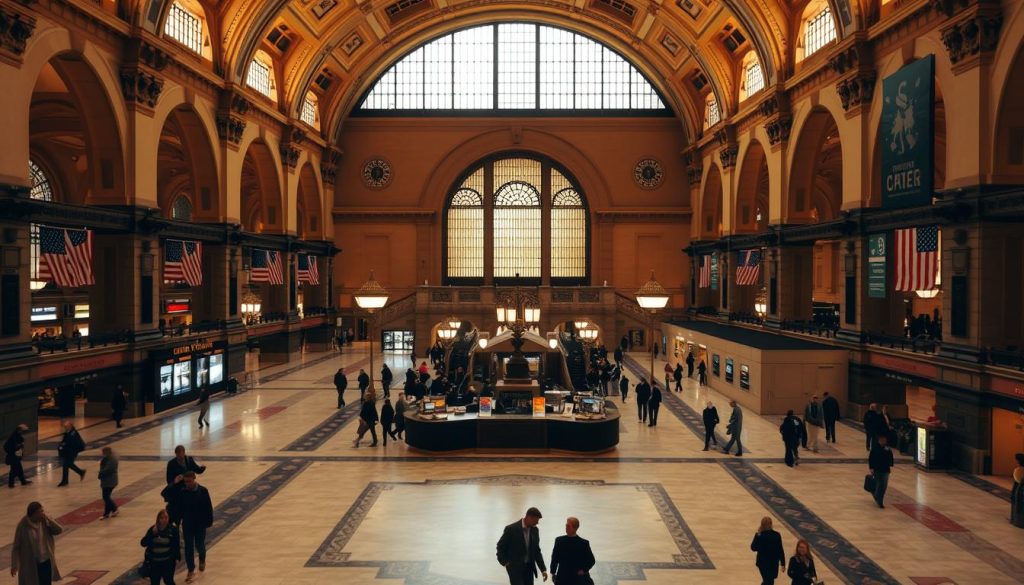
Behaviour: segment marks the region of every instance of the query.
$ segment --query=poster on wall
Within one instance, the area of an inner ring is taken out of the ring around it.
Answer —
[[[749,367],[746,365],[741,365],[740,384],[741,389],[749,390],[750,386],[749,371]]]
[[[173,384],[172,380],[173,374],[173,365],[164,365],[160,367],[159,391],[161,398],[172,395],[173,391]]]
[[[886,270],[887,240],[886,234],[874,234],[868,236],[868,273],[867,277],[868,285],[868,294],[869,298],[878,298],[882,299],[886,298]]]
[[[210,356],[209,361],[209,378],[210,384],[219,384],[223,379],[223,353]]]
[[[711,257],[711,274],[710,278],[711,282],[710,284],[712,290],[718,290],[719,276],[719,258],[717,253],[713,253]]]
[[[732,358],[727,358],[725,368],[725,381],[728,383],[732,383],[734,378],[734,362]]]
[[[191,388],[191,361],[186,360],[173,364],[173,371],[174,395],[183,394],[189,392]]]
[[[883,99],[878,146],[881,152],[882,208],[899,208],[930,205],[933,193],[934,71],[934,55],[929,55],[909,64],[883,80],[882,95]]]
[[[712,372],[714,376],[719,377],[721,376],[720,369],[720,356],[717,354],[713,354],[712,359]]]

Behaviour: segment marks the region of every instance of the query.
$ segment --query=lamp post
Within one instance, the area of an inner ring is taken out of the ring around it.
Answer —
[[[353,295],[356,304],[370,315],[369,345],[370,359],[370,384],[369,389],[373,388],[374,365],[373,358],[373,332],[376,326],[376,319],[375,314],[377,310],[383,308],[386,304],[388,300],[389,294],[380,283],[375,280],[373,271],[371,270],[368,280]]]
[[[252,290],[246,290],[243,294],[241,300],[240,309],[242,314],[245,319],[247,325],[253,324],[254,319],[258,317],[261,311],[261,301],[260,297],[253,293]]]
[[[529,366],[521,351],[523,343],[522,337],[523,333],[540,320],[539,300],[535,295],[522,291],[517,286],[513,291],[505,293],[499,296],[496,311],[497,322],[501,325],[505,325],[513,334],[512,344],[515,350],[506,367],[506,379],[529,380]]]
[[[660,283],[655,279],[654,270],[651,270],[651,274],[650,278],[635,294],[636,299],[639,306],[650,313],[650,338],[652,345],[654,342],[654,325],[657,312],[667,306],[670,296]],[[654,371],[654,361],[653,344],[650,348],[650,383],[655,384]]]

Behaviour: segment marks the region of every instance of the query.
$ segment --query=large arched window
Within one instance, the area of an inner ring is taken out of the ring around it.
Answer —
[[[539,284],[547,280],[554,285],[570,285],[587,284],[589,276],[589,223],[585,196],[570,176],[553,161],[527,155],[500,157],[473,167],[453,189],[449,197],[445,214],[445,281],[449,284],[480,284],[490,275],[496,284]]]
[[[837,39],[835,23],[827,0],[811,0],[804,9],[801,25],[801,34],[798,38],[796,53],[796,60],[799,61],[812,55]]]
[[[191,221],[192,219],[193,207],[188,197],[184,194],[179,194],[172,204],[171,213],[171,218],[176,220]]]
[[[550,26],[526,23],[502,23],[469,28],[439,37],[409,52],[380,76],[364,97],[356,113],[364,115],[394,115],[395,111],[422,114],[455,110],[476,110],[515,115],[525,111],[547,110],[579,115],[603,111],[645,113],[649,115],[671,115],[658,93],[640,71],[612,49],[588,37]]]
[[[29,167],[32,184],[29,195],[32,200],[53,201],[53,190],[49,180],[43,171],[34,161],[30,160]],[[38,280],[40,251],[40,232],[38,224],[32,223],[30,227],[30,284],[32,291],[43,287],[47,283]]]

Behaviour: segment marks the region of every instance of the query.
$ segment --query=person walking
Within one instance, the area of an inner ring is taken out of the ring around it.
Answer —
[[[393,373],[385,362],[381,370],[381,381],[384,393],[386,399],[390,397],[390,388],[393,382]]]
[[[627,396],[629,389],[629,379],[625,375],[621,375],[619,382],[619,389],[622,403],[626,403]]]
[[[708,451],[711,441],[718,447],[717,439],[715,435],[715,429],[720,421],[717,409],[710,400],[708,401],[705,408],[702,413],[702,418],[705,429],[705,442],[703,451]]]
[[[666,362],[664,368],[664,386],[667,392],[671,387],[671,382],[673,375],[674,371],[670,364]]]
[[[790,409],[780,425],[779,430],[784,443],[785,453],[785,462],[787,466],[792,467],[799,464],[799,455],[798,450],[800,442],[801,430],[801,421],[795,416],[794,411]]]
[[[879,508],[884,508],[884,498],[887,488],[891,470],[894,465],[894,457],[892,452],[888,445],[888,439],[887,435],[879,435],[876,440],[869,455],[869,465],[870,471],[875,480],[874,498]]]
[[[360,369],[357,377],[357,381],[359,389],[361,395],[365,395],[366,391],[370,385],[370,379],[368,375],[364,369]]]
[[[773,520],[766,515],[762,519],[758,530],[753,537],[750,547],[756,554],[755,564],[760,572],[762,585],[774,585],[780,570],[786,570],[786,559],[780,533],[773,529]]]
[[[27,485],[33,483],[26,479],[22,462],[24,455],[24,448],[25,442],[24,433],[28,432],[29,428],[26,424],[22,423],[17,425],[4,444],[5,460],[5,464],[9,465],[8,488],[15,488],[15,479],[18,479],[22,485]]]
[[[146,549],[145,559],[149,564],[149,575],[150,585],[159,585],[162,579],[165,585],[175,585],[174,576],[176,565],[181,557],[181,546],[178,528],[171,522],[168,513],[165,509],[160,509],[157,514],[155,523],[146,531],[139,544]]]
[[[209,402],[210,398],[210,394],[208,388],[203,388],[200,392],[198,403],[200,410],[199,412],[198,423],[199,428],[203,428],[205,424],[208,429],[210,425],[208,415],[210,406]]]
[[[683,377],[683,369],[681,364],[677,362],[676,367],[673,372],[673,376],[675,383],[675,392],[681,392],[682,390],[681,381]],[[668,388],[666,385],[666,389]]]
[[[648,406],[651,395],[651,390],[645,378],[641,377],[640,381],[636,386],[635,390],[638,413],[638,417],[641,422],[647,422],[648,414]]]
[[[813,559],[810,554],[809,543],[803,539],[798,540],[794,555],[790,558],[787,570],[787,575],[791,580],[791,585],[815,585],[818,581],[815,567]]]
[[[822,408],[823,412],[826,442],[836,443],[836,422],[841,418],[840,413],[840,406],[838,400],[827,391],[823,393]]]
[[[662,402],[662,394],[657,385],[654,385],[651,390],[651,396],[648,402],[648,408],[650,421],[648,426],[652,427],[657,425],[657,420],[661,402]]]
[[[1011,509],[1010,522],[1017,527],[1024,528],[1024,453],[1016,453],[1015,457],[1017,465],[1012,474],[1013,486],[1011,492]]]
[[[64,423],[64,432],[61,441],[58,446],[58,456],[61,462],[62,468],[62,479],[58,486],[61,487],[68,485],[68,478],[69,470],[74,471],[79,474],[80,480],[84,478],[86,472],[75,464],[75,460],[80,452],[85,450],[85,443],[81,436],[69,420]]]
[[[112,493],[119,483],[118,471],[119,463],[118,459],[114,454],[111,447],[107,446],[102,448],[102,457],[99,464],[99,469],[98,476],[100,483],[102,499],[104,503],[104,511],[101,521],[118,515],[118,507],[112,498]]]
[[[344,393],[348,384],[348,380],[344,368],[339,368],[334,376],[334,383],[337,393],[337,408],[340,409],[345,406]]]
[[[395,411],[390,402],[389,398],[385,397],[380,414],[380,420],[382,428],[383,446],[387,446],[388,439],[390,436],[393,440],[395,439],[392,428],[395,416]]]
[[[372,441],[370,446],[373,447],[377,445],[378,440],[375,427],[379,419],[375,404],[375,397],[369,392],[364,394],[359,417],[360,420],[357,432],[357,436],[353,443],[353,448],[358,448],[361,440],[367,431],[371,432]]]
[[[702,359],[697,368],[698,370],[698,378],[699,386],[707,386],[707,367],[704,361]]]
[[[396,440],[403,439],[403,434],[405,430],[405,413],[408,408],[404,392],[400,392],[397,397],[395,405],[395,429],[391,437]]]
[[[687,367],[687,377],[692,379],[694,369],[695,361],[695,357],[692,351],[690,351],[685,359]]]
[[[741,408],[738,405],[735,400],[730,400],[729,404],[732,408],[732,410],[729,421],[727,424],[727,434],[730,435],[730,439],[724,448],[724,453],[728,455],[734,442],[737,446],[736,456],[742,456],[742,444],[741,440],[742,426],[742,421],[743,417]]]
[[[205,472],[207,466],[198,464],[193,457],[187,455],[184,445],[177,445],[174,451],[175,457],[168,461],[165,476],[167,485],[182,485],[185,473],[191,471],[197,474],[201,474]]]
[[[615,348],[613,355],[615,361],[617,365],[621,364],[623,360],[623,349],[620,345]]]
[[[115,422],[117,428],[121,428],[123,418],[127,405],[127,394],[122,385],[118,384],[112,396],[111,401],[112,418]]]
[[[610,369],[605,362],[601,368],[599,378],[602,397],[607,397],[609,394],[608,387],[611,377]]]
[[[530,507],[526,512],[523,518],[506,526],[496,545],[497,562],[505,568],[509,578],[510,585],[528,585],[533,583],[539,568],[545,582],[548,576],[547,569],[539,544],[539,531],[537,526],[542,516],[541,512],[535,507]]]
[[[824,417],[823,410],[817,395],[813,395],[810,401],[805,408],[805,415],[804,420],[808,428],[808,444],[811,450],[816,453],[819,451],[819,442],[821,431],[824,425]]]
[[[862,421],[866,437],[866,450],[870,452],[874,443],[875,433],[879,425],[878,419],[880,415],[877,410],[877,403],[871,403],[864,415]]]
[[[186,583],[194,581],[196,566],[195,557],[198,553],[198,568],[201,573],[206,569],[206,531],[213,523],[213,510],[212,503],[208,490],[197,482],[197,474],[193,471],[187,471],[184,475],[184,488],[179,490],[176,496],[175,504],[172,508],[176,516],[175,520],[181,525],[185,546],[185,559],[188,571]]]
[[[11,562],[10,575],[18,579],[18,585],[48,585],[62,579],[57,565],[54,536],[63,533],[63,527],[57,522],[47,516],[41,503],[34,501],[28,505],[26,514],[17,525],[11,551]]]
[[[583,585],[594,582],[589,578],[589,571],[596,563],[589,541],[578,536],[579,520],[573,516],[566,519],[565,534],[556,538],[551,555],[551,569],[552,581],[557,585]]]

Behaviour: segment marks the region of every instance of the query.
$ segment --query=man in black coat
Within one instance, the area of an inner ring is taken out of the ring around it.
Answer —
[[[799,464],[799,460],[798,449],[802,433],[801,430],[801,422],[799,418],[795,416],[794,412],[791,408],[787,413],[779,428],[784,443],[785,453],[785,461],[786,465],[792,467]]]
[[[887,490],[888,482],[891,470],[894,464],[894,457],[892,452],[888,445],[888,435],[882,434],[876,437],[876,443],[872,446],[869,458],[869,465],[870,471],[875,480],[875,489],[873,495],[878,507],[884,509],[884,497]]]
[[[651,396],[648,402],[648,406],[650,422],[648,426],[652,427],[657,425],[658,414],[662,400],[662,394],[656,383],[651,390]]]
[[[8,488],[14,488],[15,484],[15,478],[19,479],[22,485],[33,483],[26,479],[22,463],[24,452],[25,439],[23,434],[29,430],[28,426],[23,423],[17,426],[4,444],[5,459],[5,463],[10,466],[8,481]]]
[[[646,422],[648,415],[648,405],[651,394],[651,390],[645,378],[642,377],[640,383],[637,384],[635,389],[638,412],[638,417],[641,422]]]
[[[587,582],[585,578],[596,562],[589,541],[578,536],[579,520],[573,516],[566,519],[566,534],[556,538],[551,557],[551,569],[553,582],[557,585],[580,585]]]
[[[877,409],[877,403],[870,403],[868,409],[865,413],[862,421],[866,437],[866,449],[870,452],[874,443],[875,435],[876,430],[879,426],[878,422],[881,416]]]
[[[122,421],[127,405],[127,395],[122,385],[119,384],[115,390],[111,399],[112,417],[116,424],[117,429],[122,427]]]
[[[343,408],[345,404],[343,393],[347,387],[348,382],[347,377],[343,368],[339,368],[334,377],[334,384],[336,388],[338,396],[337,404],[337,408]]]
[[[498,562],[507,570],[510,585],[527,585],[532,584],[539,568],[546,582],[548,575],[546,565],[539,544],[539,532],[537,525],[542,517],[541,511],[534,507],[530,507],[523,518],[506,526],[496,546],[496,554]]]
[[[362,397],[367,389],[370,385],[370,379],[365,370],[361,369],[357,379],[360,392],[360,397]]]
[[[80,477],[80,479],[84,479],[85,471],[77,466],[75,463],[76,456],[85,449],[85,443],[81,436],[70,421],[66,421],[64,424],[65,431],[61,441],[58,446],[58,455],[61,461],[62,467],[62,481],[57,485],[60,487],[68,485],[68,480],[69,470],[75,471]]]
[[[616,347],[613,354],[616,364],[621,364],[623,360],[623,350],[621,346]]]
[[[390,397],[390,387],[393,382],[393,373],[385,362],[382,368],[381,373],[381,380],[384,392],[384,397],[386,398]]]
[[[822,409],[823,407],[826,442],[836,443],[836,422],[841,418],[840,413],[840,406],[838,400],[827,391],[823,393]]]
[[[687,365],[687,377],[692,379],[693,375],[695,361],[695,357],[692,351],[690,351],[687,356],[685,361]]]
[[[711,401],[708,401],[706,407],[702,413],[702,417],[705,428],[705,443],[703,451],[708,451],[710,443],[713,442],[717,446],[717,439],[715,435],[715,428],[720,421],[718,413],[716,408]]]
[[[205,572],[206,560],[206,530],[213,525],[213,506],[208,490],[197,482],[196,472],[189,470],[184,475],[184,481],[185,487],[177,492],[174,504],[171,508],[175,516],[174,520],[181,524],[185,545],[185,558],[188,571],[186,582],[192,582],[196,567],[194,555],[198,552],[199,562],[198,569]]]
[[[629,389],[629,379],[624,375],[622,375],[619,380],[619,389],[622,402],[625,403]]]
[[[770,516],[762,519],[760,530],[755,535],[751,544],[751,550],[756,552],[755,564],[758,568],[762,578],[762,585],[773,585],[778,576],[780,569],[785,570],[786,558],[780,534],[772,528],[772,522]]]

